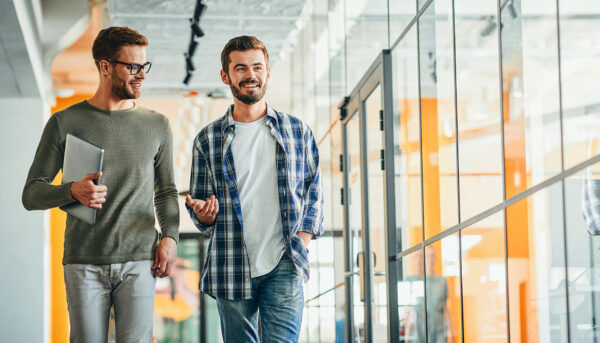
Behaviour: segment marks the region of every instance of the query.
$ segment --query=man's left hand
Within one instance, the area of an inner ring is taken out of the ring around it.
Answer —
[[[298,231],[297,234],[302,240],[303,242],[304,248],[308,248],[307,247],[311,240],[313,236],[313,234],[311,233],[300,231]]]
[[[177,255],[177,248],[176,241],[171,237],[165,237],[161,239],[161,240],[156,250],[154,264],[152,268],[155,277],[163,278],[170,275],[176,259]]]

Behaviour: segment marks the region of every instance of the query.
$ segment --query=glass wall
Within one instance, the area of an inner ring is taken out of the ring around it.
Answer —
[[[312,266],[301,342],[347,342],[348,326],[355,342],[364,342],[366,321],[371,320],[374,341],[405,342],[599,342],[598,315],[600,311],[600,244],[595,237],[600,234],[600,51],[596,42],[600,36],[600,2],[593,0],[333,0],[313,2],[299,31],[291,62],[294,113],[302,113],[316,133],[321,153],[326,203],[326,236],[321,243],[311,243]],[[346,114],[345,135],[339,119],[345,96],[354,95],[383,49],[391,50],[391,84],[380,84],[366,101],[364,122],[360,120],[358,111]],[[366,320],[361,256],[366,233],[374,255],[371,318]],[[392,179],[380,170],[380,150],[386,148],[384,136],[389,132],[393,135]],[[379,133],[378,110],[389,110],[393,124]],[[393,281],[386,277],[386,264],[396,269]],[[387,204],[384,192],[393,192],[394,204]],[[396,224],[386,222],[385,213],[394,213]],[[387,321],[393,311],[398,326]],[[385,292],[392,283],[396,292]],[[387,91],[392,99],[385,105]]]

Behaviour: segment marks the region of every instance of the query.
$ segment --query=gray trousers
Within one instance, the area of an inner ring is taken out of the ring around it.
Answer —
[[[132,261],[123,263],[106,265],[70,264],[64,266],[64,271],[70,326],[70,342],[98,342],[105,343],[108,339],[109,318],[111,307],[114,305],[116,339],[116,343],[142,342],[146,343],[152,340],[155,281],[151,268],[153,261]]]

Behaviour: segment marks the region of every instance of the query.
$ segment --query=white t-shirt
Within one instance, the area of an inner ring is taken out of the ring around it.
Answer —
[[[242,212],[243,234],[248,255],[250,260],[251,276],[256,277],[267,274],[274,269],[283,255],[285,249],[280,212],[276,163],[276,140],[266,122],[266,115],[260,119],[250,123],[235,122],[235,135],[231,145]]]

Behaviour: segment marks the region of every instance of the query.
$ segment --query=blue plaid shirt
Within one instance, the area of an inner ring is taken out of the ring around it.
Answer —
[[[213,224],[209,226],[200,223],[192,209],[186,205],[192,220],[201,233],[210,236],[207,257],[204,263],[200,281],[200,289],[209,296],[234,300],[251,298],[251,285],[250,264],[243,237],[243,218],[237,185],[235,168],[231,147],[235,134],[235,126],[232,114],[233,104],[224,116],[202,129],[195,139],[193,149],[193,160],[190,183],[190,196],[195,199],[206,199],[214,194],[219,203],[219,211]],[[292,116],[267,107],[266,122],[277,142],[276,155],[280,211],[283,229],[282,233],[286,251],[292,258],[297,268],[302,274],[306,282],[309,277],[308,251],[304,248],[302,239],[297,235],[298,231],[312,233],[314,239],[322,234],[323,208],[322,186],[320,177],[319,158],[316,142],[312,132],[306,124]]]

